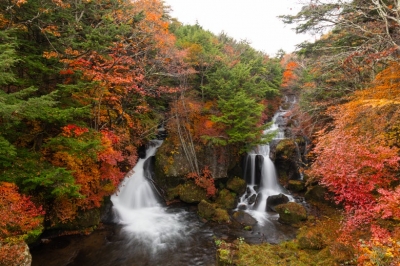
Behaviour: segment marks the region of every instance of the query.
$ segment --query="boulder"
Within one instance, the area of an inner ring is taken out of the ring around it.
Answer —
[[[266,211],[269,211],[276,212],[276,211],[275,207],[278,205],[287,203],[289,202],[289,198],[283,194],[281,193],[278,195],[273,195],[268,197],[266,201]]]
[[[257,220],[254,218],[249,214],[243,211],[238,211],[233,214],[233,219],[239,223],[244,226],[252,226],[256,224],[257,224]]]
[[[191,181],[189,181],[184,184],[178,186],[178,192],[180,200],[187,203],[198,203],[202,201],[203,200],[207,199],[207,194],[205,189],[201,188]]]
[[[236,193],[230,191],[226,189],[223,189],[219,191],[218,196],[215,202],[222,208],[227,209],[231,209],[235,208],[237,204],[236,197]]]
[[[2,242],[0,240],[0,250],[2,250],[3,254],[1,254],[0,259],[0,265],[4,265],[4,266],[8,265],[29,266],[32,264],[32,258],[28,245],[23,241],[12,242],[8,243]]]
[[[211,220],[220,223],[230,223],[230,218],[228,212],[224,209],[218,208],[216,204],[214,204],[210,203],[205,200],[202,200],[198,205],[198,215],[207,220]]]
[[[248,204],[251,205],[256,202],[257,196],[257,194],[254,194],[248,198]]]
[[[279,205],[275,207],[276,210],[279,214],[279,222],[286,224],[290,224],[291,225],[296,224],[307,219],[307,214],[306,210],[303,205],[294,202],[290,202],[288,203]]]
[[[243,195],[241,194],[245,193],[246,189],[247,186],[246,181],[239,177],[233,177],[228,180],[226,186],[228,189],[238,194],[239,195]]]

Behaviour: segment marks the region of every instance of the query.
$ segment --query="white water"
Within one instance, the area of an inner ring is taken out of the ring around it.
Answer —
[[[146,159],[154,155],[158,147],[161,145],[162,141],[153,141],[151,146],[146,150],[146,158],[139,160],[131,172],[127,174],[120,186],[118,192],[111,196],[113,207],[119,223],[124,225],[123,230],[125,234],[129,236],[132,241],[132,245],[148,251],[153,254],[161,250],[173,248],[179,241],[184,239],[187,231],[187,226],[184,222],[185,212],[171,213],[161,204],[157,194],[150,181],[145,178],[143,166]]]
[[[247,192],[240,198],[237,209],[245,208],[245,210],[257,220],[259,224],[263,225],[273,219],[279,216],[275,213],[266,212],[266,203],[268,196],[277,195],[281,193],[285,194],[290,200],[294,200],[291,196],[286,194],[286,192],[278,182],[276,170],[274,164],[270,158],[269,154],[270,152],[270,146],[268,144],[258,146],[248,154],[246,166],[250,165],[250,178],[245,178],[250,182],[247,187],[248,194]],[[280,111],[275,114],[272,121],[272,125],[263,133],[266,134],[275,133],[274,139],[285,139],[284,131],[279,126],[279,121],[287,111]],[[257,192],[256,177],[256,158],[257,154],[263,157],[263,164],[261,170],[261,178],[259,187]],[[256,202],[252,203],[249,199],[254,195],[258,196]]]

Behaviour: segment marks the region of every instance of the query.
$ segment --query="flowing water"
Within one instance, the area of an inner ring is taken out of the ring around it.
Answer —
[[[261,183],[258,190],[254,175],[250,174],[248,189],[252,194],[262,197],[259,204],[249,204],[245,195],[240,200],[239,206],[246,205],[247,211],[258,220],[258,224],[250,231],[232,225],[208,223],[199,218],[194,205],[181,205],[167,206],[160,200],[151,180],[146,178],[144,166],[147,159],[154,155],[162,141],[153,141],[147,150],[146,158],[140,159],[134,168],[125,178],[119,188],[119,192],[111,197],[115,220],[113,224],[108,224],[87,236],[74,235],[57,237],[30,249],[34,260],[32,266],[78,266],[85,265],[108,266],[144,266],[163,265],[167,266],[192,265],[215,265],[216,246],[214,242],[215,238],[221,238],[231,242],[239,237],[250,243],[276,243],[293,238],[296,231],[293,227],[279,224],[277,215],[265,212],[265,199],[270,195],[282,193],[283,189],[277,184],[275,169],[272,162],[269,158],[269,145],[257,147],[247,158],[251,162],[256,155],[260,155],[264,158],[263,162]],[[276,138],[284,138],[283,133],[279,129],[275,121],[280,118],[277,114],[270,131],[278,130]],[[255,173],[254,166],[250,172]]]
[[[270,158],[270,146],[268,144],[258,146],[248,153],[245,164],[247,169],[245,169],[245,178],[248,184],[247,187],[247,192],[240,198],[237,209],[240,210],[244,210],[256,219],[260,225],[269,224],[272,226],[272,221],[276,221],[278,214],[276,213],[266,211],[266,203],[269,196],[284,194],[291,200],[294,200],[283,187],[278,183],[276,170],[274,164]],[[280,111],[275,114],[272,121],[272,125],[263,134],[274,134],[274,139],[285,139],[284,130],[278,125],[282,124],[283,117],[286,111]],[[260,169],[258,174],[256,169]]]

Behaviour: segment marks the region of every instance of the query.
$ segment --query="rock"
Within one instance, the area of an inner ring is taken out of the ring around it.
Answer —
[[[273,195],[268,197],[266,201],[266,211],[271,211],[276,212],[275,206],[276,207],[278,205],[287,203],[289,202],[289,198],[283,194],[281,193],[278,195]]]
[[[239,177],[233,177],[228,180],[226,186],[228,189],[238,194],[239,195],[243,195],[241,194],[245,193],[247,186],[246,181]]]
[[[290,224],[291,225],[296,224],[307,219],[307,213],[305,207],[300,204],[292,202],[287,203],[279,205],[275,207],[276,210],[279,214],[279,222],[286,224]]]
[[[146,145],[141,145],[138,149],[138,157],[142,159],[146,158]]]
[[[255,203],[257,196],[258,195],[254,194],[248,199],[248,204],[251,205],[254,203]]]
[[[288,185],[288,189],[294,192],[300,192],[304,190],[305,190],[305,182],[301,180],[289,180]]]
[[[255,158],[255,184],[259,184],[258,185],[261,183],[262,175],[263,171],[262,171],[264,163],[264,156],[262,155],[256,155]]]
[[[99,208],[94,208],[96,209],[92,209],[84,211],[78,211],[78,213],[75,219],[74,220],[63,223],[62,223],[58,221],[53,221],[55,225],[48,229],[70,230],[83,230],[96,227],[100,223],[101,219],[101,209]]]
[[[230,223],[230,217],[226,209],[216,208],[214,215],[212,218],[213,221],[220,223]]]
[[[300,174],[298,171],[298,166],[297,164],[300,158],[299,159],[298,149],[295,142],[291,139],[283,139],[277,143],[272,157],[274,158],[275,166],[276,166],[279,178],[279,182],[286,187],[289,180],[296,180],[300,179]]]
[[[207,200],[202,200],[198,205],[198,214],[203,218],[207,220],[211,220],[220,223],[230,223],[230,218],[228,213],[225,209],[218,208],[216,204],[212,204],[206,201]]]
[[[214,205],[210,203],[205,200],[202,200],[198,205],[198,214],[202,217],[207,220],[209,220],[213,217],[215,213],[215,209],[216,209]]]
[[[221,208],[228,209],[234,209],[237,203],[236,198],[236,193],[230,191],[226,189],[223,189],[219,191],[218,196],[216,200],[216,202]]]
[[[247,209],[247,205],[243,204],[240,204],[238,207],[239,210],[246,210]]]
[[[241,225],[246,226],[252,226],[256,224],[257,224],[257,220],[254,218],[249,214],[243,211],[238,211],[233,214],[233,219],[241,224]]]
[[[180,181],[189,173],[193,172],[188,162],[183,148],[180,143],[175,143],[171,140],[168,137],[158,149],[156,155],[155,171],[156,173],[156,181],[162,188],[166,190],[177,185],[176,181]],[[195,142],[196,156],[198,163],[199,169],[203,169],[207,165],[214,179],[224,178],[228,178],[228,172],[234,168],[239,162],[239,158],[233,155],[231,151],[232,147],[228,145],[223,147],[216,147],[212,145],[203,145]]]
[[[32,262],[32,258],[28,245],[23,241],[19,241],[15,243],[11,242],[12,243],[5,243],[0,241],[0,249],[2,253],[0,257],[0,265],[9,266],[7,265],[11,266],[15,265],[16,266],[31,266]]]
[[[202,201],[203,200],[207,199],[207,195],[206,191],[202,188],[201,188],[196,185],[191,181],[189,181],[184,184],[179,186],[178,191],[180,200],[187,203],[198,203]]]

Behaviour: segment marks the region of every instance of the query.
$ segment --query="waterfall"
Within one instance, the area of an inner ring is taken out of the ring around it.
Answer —
[[[286,190],[278,183],[276,170],[274,164],[270,158],[270,146],[268,144],[258,146],[248,153],[246,160],[245,171],[245,179],[248,185],[247,187],[247,191],[239,200],[237,209],[244,210],[257,219],[260,224],[262,224],[271,217],[276,215],[274,214],[266,213],[266,203],[268,196],[277,195],[281,193],[287,194]],[[279,111],[274,116],[272,120],[272,125],[263,134],[275,134],[274,139],[276,140],[285,138],[284,131],[280,125],[284,124],[284,119],[283,117],[286,111]],[[289,199],[293,200],[290,195],[286,195]]]
[[[119,191],[110,197],[113,204],[113,209],[119,224],[123,225],[122,231],[127,235],[134,245],[136,249],[145,250],[151,255],[163,250],[165,251],[170,249],[187,237],[187,226],[185,223],[185,212],[177,212],[171,213],[161,202],[151,182],[145,176],[144,169],[145,161],[155,154],[156,150],[163,142],[159,140],[153,140],[150,144],[146,151],[146,157],[138,160],[136,165],[119,186]]]

